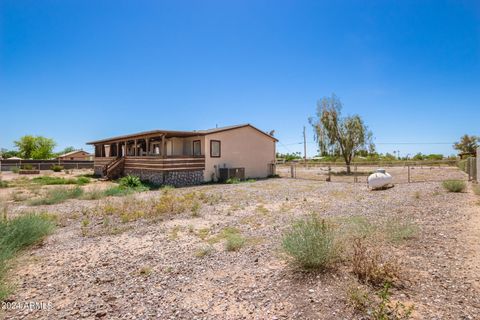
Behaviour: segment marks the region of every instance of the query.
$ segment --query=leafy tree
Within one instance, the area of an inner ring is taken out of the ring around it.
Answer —
[[[29,159],[32,158],[33,153],[36,148],[36,137],[31,135],[25,135],[18,140],[14,142],[19,151],[20,156],[25,159]]]
[[[4,159],[12,157],[17,157],[19,156],[19,152],[15,150],[9,150],[2,148],[0,151],[0,156],[4,158]]]
[[[53,150],[56,144],[54,140],[52,139],[41,136],[26,135],[22,137],[18,140],[14,142],[19,151],[20,156],[25,159],[48,159],[54,157]]]
[[[412,159],[415,160],[424,160],[425,156],[421,153],[416,153],[418,154],[414,155]]]
[[[382,156],[383,159],[388,161],[392,161],[396,160],[396,157],[392,154],[387,152],[384,156]]]
[[[477,148],[479,147],[478,141],[479,143],[480,139],[480,138],[476,136],[470,136],[466,134],[461,137],[459,142],[456,142],[453,146],[453,148],[463,153],[475,153]]]
[[[348,116],[342,117],[341,111],[342,107],[342,103],[336,95],[334,94],[330,97],[325,97],[317,103],[317,111],[316,118],[312,117],[309,120],[316,133],[315,138],[319,145],[320,153],[328,152],[328,150],[338,150],[340,154],[344,159],[347,169],[347,173],[351,173],[350,165],[355,154],[361,150],[374,150],[372,139],[372,134],[368,129],[359,115]]]
[[[444,158],[445,157],[441,154],[428,154],[430,155],[426,156],[426,159],[431,160],[443,160]]]
[[[56,144],[54,140],[46,137],[39,136],[37,137],[36,138],[36,145],[37,147],[35,151],[33,152],[32,157],[34,159],[48,159],[54,157],[54,155],[53,150]]]

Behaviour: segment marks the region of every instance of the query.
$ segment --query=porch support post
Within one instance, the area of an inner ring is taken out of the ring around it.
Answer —
[[[147,137],[145,138],[146,144],[146,154],[148,157],[150,148],[149,143],[149,138]]]
[[[165,134],[163,134],[161,138],[161,152],[162,156],[164,156],[165,157],[167,153],[166,152],[166,147]]]
[[[134,156],[137,156],[137,139],[135,139],[134,142]]]
[[[118,141],[117,143],[116,141],[116,152],[115,156],[118,157],[120,156],[119,145]]]

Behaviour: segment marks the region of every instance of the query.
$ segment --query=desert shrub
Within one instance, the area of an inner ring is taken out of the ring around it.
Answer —
[[[347,296],[349,304],[351,305],[356,312],[365,313],[367,312],[369,307],[371,303],[371,299],[369,293],[360,287],[354,286],[356,287],[350,287],[347,292]]]
[[[33,170],[33,165],[31,164],[23,164],[21,167],[22,170]]]
[[[59,185],[76,184],[81,185],[86,184],[90,182],[90,179],[86,177],[71,178],[67,179],[62,177],[48,176],[40,176],[32,179],[32,182],[36,184],[43,185]]]
[[[282,243],[283,248],[287,254],[291,256],[297,264],[307,269],[323,269],[328,267],[334,262],[338,255],[339,248],[337,244],[335,231],[332,225],[314,215],[304,220],[297,221],[291,226],[289,231],[284,235]]]
[[[460,180],[444,180],[442,184],[444,188],[450,192],[456,192],[454,193],[463,192],[466,188],[466,184],[464,181]]]
[[[3,181],[0,177],[0,188],[7,188],[9,186],[7,181]]]
[[[377,286],[381,285],[387,282],[392,283],[398,279],[398,266],[392,261],[386,260],[374,246],[368,246],[366,240],[363,238],[357,238],[353,240],[353,250],[351,260],[353,274],[362,282]]]
[[[47,176],[40,176],[32,179],[32,182],[37,184],[44,185],[58,185],[71,184],[75,184],[77,180],[73,179],[66,179],[61,177]]]
[[[130,188],[124,188],[120,186],[114,186],[107,189],[103,192],[105,196],[116,196],[116,197],[129,195],[130,194],[134,192],[134,190]]]
[[[134,176],[130,175],[126,175],[128,176],[122,177],[119,181],[119,185],[126,188],[137,188],[142,186],[142,183],[139,177]]]
[[[57,172],[61,172],[64,168],[63,166],[56,164],[54,166],[53,164],[50,168],[52,171]]]
[[[148,277],[153,271],[152,267],[148,266],[142,266],[144,267],[140,268],[138,272],[140,275]]]
[[[10,220],[1,220],[0,223],[0,301],[3,301],[10,292],[10,290],[4,280],[8,267],[8,261],[19,251],[40,241],[46,236],[53,231],[55,224],[49,216],[45,215],[26,214]]]
[[[243,247],[246,241],[244,237],[239,233],[227,233],[225,236],[226,241],[225,245],[225,249],[228,251],[237,251]]]
[[[241,182],[242,181],[238,178],[234,177],[235,178],[230,178],[225,181],[225,183],[230,184],[237,184]]]
[[[377,294],[379,302],[371,307],[370,315],[373,320],[406,320],[411,318],[414,309],[414,305],[407,307],[402,303],[397,301],[394,304],[390,297],[391,295],[389,291],[391,285],[387,281],[383,287]]]
[[[199,258],[202,258],[209,255],[213,252],[213,247],[208,245],[209,246],[204,246],[197,248],[197,250],[195,252],[195,256]]]
[[[13,167],[12,169],[11,167],[11,171],[14,173],[19,173],[20,169],[19,167]]]
[[[61,188],[57,188],[48,190],[46,194],[43,197],[31,200],[28,204],[32,206],[43,205],[48,205],[60,203],[65,201],[69,199],[79,198],[83,193],[83,189],[77,187],[73,189]]]
[[[77,184],[81,185],[90,183],[90,179],[89,178],[84,176],[81,176],[77,178],[76,183]]]

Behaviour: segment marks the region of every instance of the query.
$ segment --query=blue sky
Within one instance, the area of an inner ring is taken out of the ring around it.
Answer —
[[[11,148],[15,139],[24,134],[36,134],[55,138],[60,148],[71,146],[86,148],[85,141],[158,128],[185,130],[200,129],[249,122],[264,130],[275,130],[280,142],[278,151],[301,151],[303,125],[307,126],[308,142],[312,141],[313,133],[308,124],[308,117],[314,115],[317,100],[334,92],[343,100],[345,114],[360,114],[373,132],[378,150],[385,153],[400,150],[402,154],[421,152],[450,154],[454,152],[449,144],[414,145],[381,143],[412,142],[452,142],[465,133],[480,135],[480,1],[211,1],[43,1],[1,0],[0,5],[0,114],[1,120],[0,147]],[[309,154],[315,153],[316,147],[309,142]]]

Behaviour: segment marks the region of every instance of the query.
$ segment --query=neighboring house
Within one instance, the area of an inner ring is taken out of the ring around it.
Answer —
[[[14,157],[16,156],[5,159],[7,160],[22,160],[22,158],[18,157]]]
[[[78,150],[70,152],[60,155],[55,159],[62,160],[92,160],[93,157],[94,156],[89,153],[85,151],[81,150]]]
[[[155,130],[94,141],[87,143],[95,146],[95,155],[94,162],[95,174],[112,178],[129,174],[154,183],[180,186],[218,180],[225,168],[240,168],[238,172],[244,172],[244,178],[263,178],[275,173],[276,138],[248,124],[232,126],[206,130],[184,131]]]

